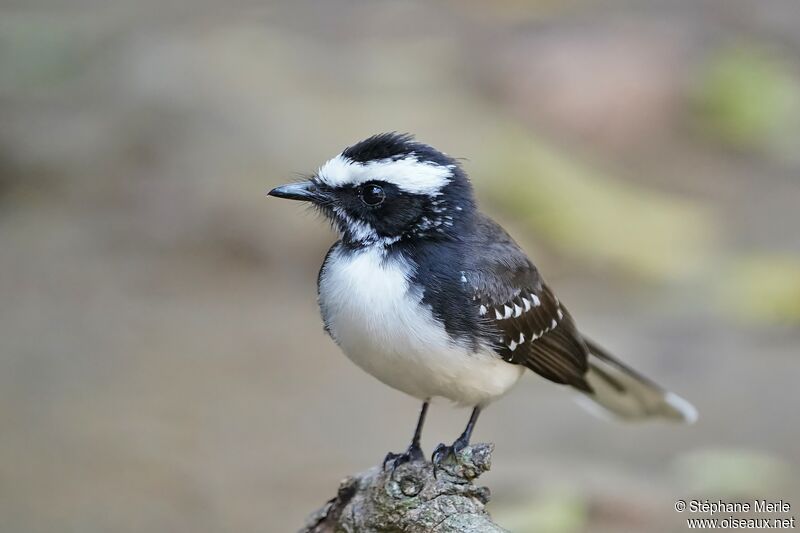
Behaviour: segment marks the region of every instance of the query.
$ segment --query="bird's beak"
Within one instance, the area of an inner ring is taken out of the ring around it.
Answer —
[[[328,197],[316,184],[311,181],[304,181],[283,185],[275,188],[270,191],[268,195],[280,198],[303,201],[313,201],[320,202]]]

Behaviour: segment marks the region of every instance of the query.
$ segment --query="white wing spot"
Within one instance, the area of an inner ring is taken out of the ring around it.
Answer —
[[[503,319],[503,315],[501,315],[500,311],[497,309],[495,309],[496,318],[497,320],[501,320]]]
[[[519,305],[515,304],[514,305],[514,315],[512,315],[516,318],[522,315],[522,309]]]
[[[524,311],[526,312],[530,310],[531,309],[531,305],[529,300],[525,298],[522,298],[522,299],[524,306]]]
[[[512,308],[507,305],[504,305],[504,310],[505,312],[504,319],[508,319],[512,316],[512,312],[513,312]]]
[[[519,341],[519,344],[521,344],[525,342],[525,337],[524,333],[520,333]]]
[[[508,346],[510,350],[513,351],[517,348],[518,344],[518,343],[514,341],[510,341],[512,342]]]
[[[557,312],[558,320],[562,320],[564,317],[562,310],[559,308]]]
[[[542,303],[541,302],[537,295],[532,293],[531,295],[532,303],[533,301],[533,306],[538,306]]]
[[[557,327],[557,322],[554,318],[551,323],[551,327],[550,328],[551,330]]]
[[[462,283],[466,283],[467,281],[467,279],[464,272],[462,270],[461,274],[461,278],[460,279]]]
[[[487,309],[485,305],[481,305],[480,308],[480,316],[483,316],[487,314]]]

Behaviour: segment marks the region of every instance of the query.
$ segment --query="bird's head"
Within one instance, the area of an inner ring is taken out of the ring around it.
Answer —
[[[459,227],[466,222],[476,209],[469,180],[455,160],[430,146],[416,141],[410,134],[384,133],[369,138],[349,147],[322,165],[310,179],[281,186],[269,192],[271,196],[310,202],[330,220],[346,242],[356,245],[392,244],[406,238],[437,239],[457,238]]]

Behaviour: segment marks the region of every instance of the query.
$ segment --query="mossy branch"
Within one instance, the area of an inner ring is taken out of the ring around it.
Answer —
[[[402,464],[394,471],[380,465],[360,474],[346,478],[340,485],[337,495],[309,518],[301,533],[426,533],[501,533],[506,531],[493,523],[485,508],[489,500],[489,488],[475,486],[474,481],[491,467],[492,444],[475,444],[448,456],[434,468],[430,461],[419,461]]]

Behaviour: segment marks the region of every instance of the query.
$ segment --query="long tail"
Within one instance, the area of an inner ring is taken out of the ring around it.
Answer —
[[[696,421],[698,416],[697,410],[687,401],[675,394],[665,390],[647,378],[622,363],[591,341],[584,339],[591,354],[589,361],[589,368],[586,379],[593,391],[579,398],[580,400],[591,399],[594,403],[583,401],[579,402],[591,411],[600,415],[610,413],[624,419],[637,420],[659,417],[690,424]]]

